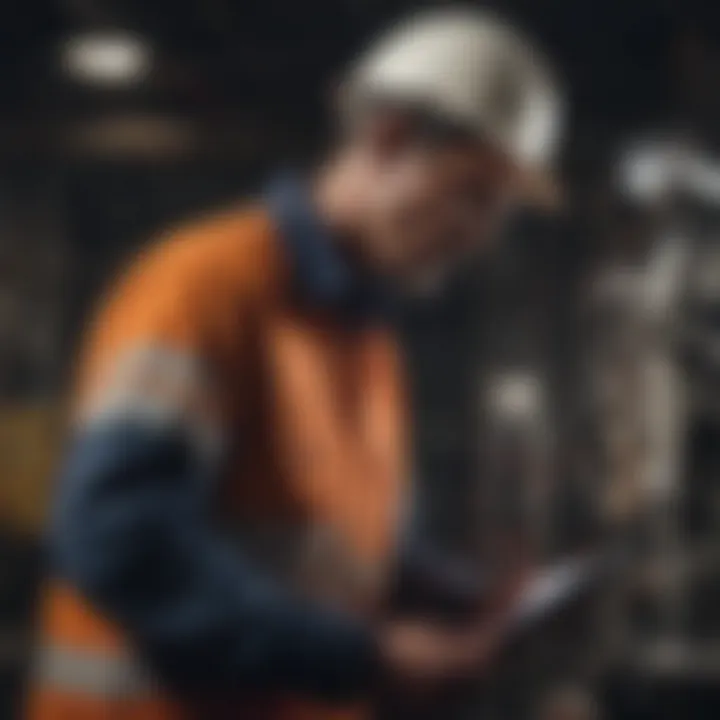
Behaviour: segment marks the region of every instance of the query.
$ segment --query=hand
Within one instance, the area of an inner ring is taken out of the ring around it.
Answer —
[[[501,641],[502,633],[498,624],[488,623],[481,628],[475,627],[469,632],[447,629],[418,621],[392,625],[387,628],[381,640],[381,652],[385,669],[391,684],[411,688],[416,685],[435,687],[451,681],[462,679],[483,669],[489,662]]]
[[[381,632],[379,641],[381,656],[387,678],[391,684],[411,689],[415,687],[432,688],[482,672],[489,665],[501,646],[506,633],[509,611],[525,584],[526,573],[513,570],[499,588],[494,599],[481,615],[460,628],[448,628],[428,621],[414,620],[398,621],[390,624]]]

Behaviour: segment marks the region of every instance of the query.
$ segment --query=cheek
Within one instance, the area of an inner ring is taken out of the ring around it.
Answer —
[[[495,184],[486,192],[479,192],[475,186],[472,194],[458,190],[456,183],[439,172],[417,161],[404,163],[385,175],[382,182],[373,185],[373,204],[375,211],[372,221],[375,237],[379,246],[377,252],[385,257],[386,262],[396,265],[423,265],[443,261],[452,262],[487,245],[505,217],[507,207],[511,206],[511,195]]]
[[[433,182],[420,174],[409,171],[400,171],[374,188],[374,205],[377,210],[377,221],[384,229],[386,234],[391,234],[406,252],[411,253],[416,246],[421,248],[431,241],[433,236],[437,235],[445,224],[445,211],[442,200]]]
[[[384,181],[376,186],[376,192],[379,204],[384,207],[388,215],[403,216],[407,219],[413,216],[425,213],[438,194],[437,182],[427,170],[419,161],[404,163],[388,174]]]

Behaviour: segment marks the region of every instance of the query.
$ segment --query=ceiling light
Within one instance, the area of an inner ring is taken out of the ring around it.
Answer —
[[[90,84],[114,86],[134,85],[146,78],[152,67],[152,52],[147,43],[137,36],[127,33],[106,33],[94,32],[71,37],[65,44],[62,50],[62,64],[65,71],[74,80]]]

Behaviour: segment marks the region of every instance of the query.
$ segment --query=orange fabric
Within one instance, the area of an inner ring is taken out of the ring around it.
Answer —
[[[208,715],[201,710],[181,705],[165,698],[156,698],[135,700],[117,698],[110,704],[104,699],[87,696],[73,695],[56,688],[43,687],[36,690],[30,697],[25,710],[25,717],[29,720],[109,720],[129,718],[135,720],[204,720],[211,717],[215,720],[226,718],[238,719],[244,717],[242,712],[223,715],[216,714]],[[256,715],[246,716],[256,720]]]
[[[343,571],[341,581],[331,575],[324,557],[302,570],[300,589],[364,613],[373,613],[382,589],[397,531],[404,450],[400,377],[395,346],[384,330],[351,328],[325,313],[301,311],[291,299],[289,270],[272,224],[261,208],[210,218],[147,250],[119,281],[92,326],[79,372],[78,407],[92,401],[117,355],[137,344],[158,343],[192,353],[207,367],[215,388],[215,405],[232,447],[242,448],[237,462],[230,462],[219,495],[218,512],[236,524],[272,522],[329,531],[329,545]],[[127,645],[122,631],[91,608],[71,587],[49,585],[40,630],[42,642],[112,652]],[[116,719],[179,720],[192,715],[189,706],[167,697],[133,704],[126,700],[80,698],[41,687],[30,704],[30,720],[93,720]],[[358,709],[328,710],[315,705],[276,698],[260,700],[250,709],[246,702],[230,703],[231,717],[274,720],[332,720],[358,717]],[[206,705],[202,717],[225,717]]]
[[[297,702],[258,701],[251,699],[238,699],[230,701],[195,703],[178,703],[164,698],[144,699],[139,701],[127,699],[123,700],[117,699],[111,704],[102,699],[85,696],[72,695],[56,689],[44,687],[36,691],[30,698],[24,713],[26,720],[116,720],[200,720],[361,720],[368,715],[366,709],[344,710],[320,708],[316,705]]]
[[[125,645],[121,631],[96,611],[73,589],[62,583],[52,583],[46,590],[41,604],[42,608],[41,628],[56,644],[86,650],[101,649],[108,652],[116,652]]]
[[[92,325],[79,372],[81,398],[92,392],[115,357],[129,346],[144,342],[165,343],[174,348],[200,354],[218,375],[218,384],[228,382],[235,386],[235,381],[244,375],[231,365],[245,355],[242,345],[248,333],[248,311],[255,300],[270,302],[273,292],[278,292],[287,271],[277,247],[269,220],[263,212],[257,211],[246,213],[232,213],[199,224],[176,234],[145,251],[130,268],[107,299]],[[226,410],[231,409],[234,398],[230,398]]]

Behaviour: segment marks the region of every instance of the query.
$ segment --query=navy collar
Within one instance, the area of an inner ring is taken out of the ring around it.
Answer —
[[[388,318],[392,305],[387,289],[377,280],[353,265],[343,254],[314,208],[307,183],[297,175],[286,174],[277,178],[269,185],[266,196],[269,209],[291,261],[296,289],[303,298],[318,306],[335,310],[350,318],[367,321]]]

